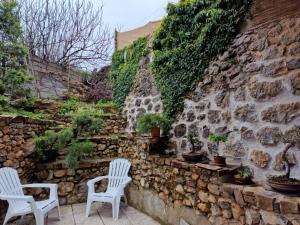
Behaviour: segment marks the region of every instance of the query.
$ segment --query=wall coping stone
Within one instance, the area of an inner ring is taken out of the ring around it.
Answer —
[[[107,158],[103,159],[90,159],[82,160],[80,163],[78,168],[76,169],[80,169],[93,168],[101,166],[108,166],[110,162],[117,158]],[[68,167],[66,165],[64,160],[57,160],[57,161],[49,163],[39,163],[37,166],[37,170],[52,169],[68,169]]]

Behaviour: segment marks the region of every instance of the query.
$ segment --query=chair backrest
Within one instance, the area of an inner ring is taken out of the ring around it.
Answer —
[[[128,173],[131,165],[130,161],[126,159],[116,159],[110,162],[109,171],[109,179],[108,188],[113,188],[111,189],[118,188],[124,180],[128,177]]]
[[[23,196],[25,196],[24,195],[21,183],[17,172],[15,169],[5,167],[0,169],[0,197],[1,199],[1,195]],[[19,201],[9,200],[8,203],[9,203],[11,207],[18,206],[19,206],[23,203]]]

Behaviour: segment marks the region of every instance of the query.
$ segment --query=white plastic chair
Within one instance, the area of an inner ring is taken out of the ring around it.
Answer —
[[[3,225],[7,224],[10,219],[15,216],[23,216],[27,214],[33,213],[36,221],[36,225],[44,225],[45,217],[49,211],[56,207],[57,207],[59,220],[60,218],[60,213],[58,197],[57,192],[57,184],[33,184],[21,185],[20,180],[18,174],[16,170],[11,168],[0,168],[0,199],[7,200],[9,205],[8,209]],[[24,195],[23,188],[50,188],[50,195],[48,200],[40,201],[35,201],[32,196]]]
[[[124,194],[124,189],[128,183],[132,180],[128,175],[131,164],[128,160],[124,159],[117,159],[110,162],[109,171],[109,176],[104,176],[98,177],[87,182],[88,188],[88,193],[86,213],[86,217],[88,217],[90,213],[91,206],[93,202],[107,202],[112,204],[112,211],[113,219],[117,221],[119,213],[120,200],[123,195],[125,199],[126,204],[127,202],[126,196]],[[108,179],[108,184],[106,192],[96,193],[95,190],[95,183],[100,181],[104,179]]]

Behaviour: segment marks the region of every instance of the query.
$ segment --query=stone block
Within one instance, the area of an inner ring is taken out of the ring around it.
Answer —
[[[255,193],[255,194],[257,201],[257,205],[260,209],[268,211],[273,211],[274,209],[274,205],[277,195],[275,192],[270,192],[264,191],[266,192],[259,193]]]
[[[268,165],[271,158],[269,154],[267,152],[254,150],[251,153],[251,161],[257,166],[261,168],[266,168]]]
[[[261,216],[259,212],[255,210],[251,209],[246,209],[245,212],[246,224],[249,225],[258,225],[260,224]]]
[[[290,81],[292,89],[292,93],[295,95],[300,95],[300,72],[293,74],[290,79]]]
[[[208,188],[209,192],[215,195],[220,195],[220,186],[217,186],[219,185],[209,183],[208,186]]]
[[[256,81],[251,83],[249,86],[249,92],[251,97],[259,101],[262,100],[267,100],[278,95],[282,92],[283,89],[282,82],[279,80],[272,82],[260,82]]]
[[[258,120],[258,115],[256,110],[255,105],[245,104],[247,105],[243,105],[237,106],[235,110],[234,111],[234,118],[242,122],[257,122]]]
[[[300,102],[291,102],[293,103],[278,104],[274,106],[272,106],[266,109],[261,112],[261,118],[263,121],[277,123],[288,123],[292,121],[296,118],[300,116]]]
[[[287,62],[287,68],[290,70],[292,70],[300,68],[300,58],[295,58],[293,59],[292,59],[288,61]]]

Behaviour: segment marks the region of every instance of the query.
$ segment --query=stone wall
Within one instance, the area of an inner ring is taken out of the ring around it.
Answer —
[[[215,144],[208,141],[208,135],[214,133],[228,136],[228,141],[219,145],[219,153],[231,159],[253,167],[256,179],[262,179],[269,174],[278,174],[285,170],[284,165],[281,160],[281,154],[285,145],[282,141],[282,137],[287,130],[300,125],[300,28],[300,18],[283,19],[278,23],[273,23],[267,26],[248,31],[238,36],[228,50],[221,56],[210,64],[204,75],[204,80],[198,84],[196,89],[185,102],[184,111],[178,116],[171,132],[179,154],[189,147],[185,136],[190,133],[195,134],[203,144],[203,150],[208,152],[210,157],[217,147]],[[300,158],[300,151],[291,151],[290,160],[296,163],[292,170],[292,176],[299,178]]]
[[[34,77],[32,84],[32,88],[33,94],[40,98],[58,97],[59,98],[63,97],[67,95],[76,95],[80,96],[84,95],[86,88],[82,81],[82,76],[79,72],[72,68],[69,70],[62,67],[54,63],[48,62],[36,56],[31,56],[28,58],[29,70],[30,74]]]
[[[108,107],[104,112],[111,112],[104,119],[106,123],[104,127],[98,135],[93,137],[82,139],[88,139],[96,144],[96,148],[88,159],[82,161],[77,169],[68,169],[64,162],[67,151],[66,149],[59,150],[59,154],[57,161],[49,163],[42,162],[38,162],[35,155],[33,141],[33,137],[37,134],[42,134],[47,129],[60,130],[65,124],[61,120],[54,122],[52,121],[31,119],[27,117],[17,116],[0,116],[0,167],[13,167],[17,170],[23,184],[30,183],[57,183],[59,188],[58,192],[60,204],[62,205],[82,202],[86,202],[87,190],[86,182],[94,177],[107,175],[110,161],[118,157],[118,152],[123,140],[126,136],[124,136],[126,123],[123,117],[114,110]],[[48,194],[46,189],[27,189],[25,193],[33,196],[37,199],[42,199],[47,198]],[[0,224],[3,217],[7,208],[6,202],[0,201]],[[96,186],[98,191],[105,190],[107,182],[106,180]]]
[[[162,112],[162,104],[160,99],[160,95],[154,83],[154,79],[153,74],[151,74],[150,66],[151,58],[151,53],[147,53],[149,54],[141,60],[136,76],[133,86],[128,96],[125,101],[124,114],[126,115],[128,124],[127,125],[127,131],[134,131],[134,127],[137,117],[142,114],[147,113],[151,113],[155,112],[160,113]]]
[[[296,197],[285,195],[271,191],[268,187],[256,186],[245,186],[228,183],[226,178],[230,172],[222,168],[205,164],[189,164],[174,158],[164,158],[160,156],[150,155],[148,149],[150,140],[143,138],[134,138],[132,135],[131,139],[125,140],[120,149],[120,156],[125,157],[130,159],[132,163],[131,175],[133,179],[132,184],[127,192],[130,204],[162,222],[162,224],[179,225],[180,218],[182,218],[192,225],[206,224],[223,225],[288,225],[299,225],[300,217],[300,197]]]
[[[17,116],[5,116],[1,115],[0,118],[0,167],[14,167],[18,172],[20,176],[22,182],[26,183],[34,180],[33,174],[35,170],[34,152],[33,141],[33,136],[36,134],[40,134],[44,132],[46,127],[52,124],[50,121],[44,121],[32,119],[27,117]],[[0,200],[0,222],[6,208],[6,203]]]

